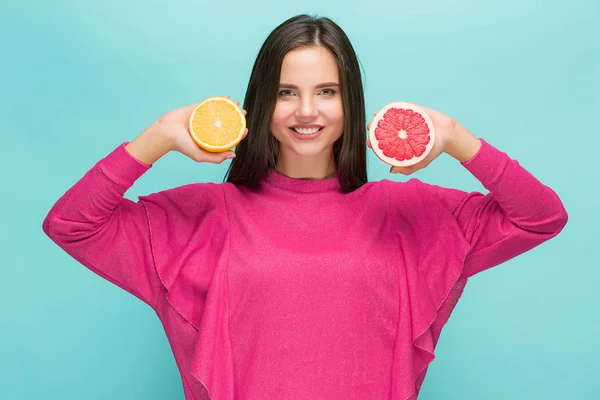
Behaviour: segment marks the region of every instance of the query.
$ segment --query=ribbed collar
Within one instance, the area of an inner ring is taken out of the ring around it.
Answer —
[[[341,192],[341,187],[337,177],[322,179],[298,179],[289,177],[273,169],[270,169],[267,175],[264,179],[267,183],[280,188],[291,191],[310,193],[311,192],[324,192],[328,191],[333,192]]]

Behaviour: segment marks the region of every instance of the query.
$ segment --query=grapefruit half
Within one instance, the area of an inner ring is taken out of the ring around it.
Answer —
[[[404,102],[393,102],[388,104],[376,114],[370,125],[369,138],[371,146],[378,158],[390,165],[400,167],[410,166],[418,163],[426,157],[432,149],[435,139],[435,135],[433,123],[425,111],[412,103]]]

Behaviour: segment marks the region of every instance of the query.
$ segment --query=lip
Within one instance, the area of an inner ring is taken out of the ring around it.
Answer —
[[[312,134],[306,135],[301,134],[296,132],[293,128],[289,128],[289,129],[294,137],[300,140],[313,140],[319,137],[324,129],[324,127],[317,125],[311,126],[313,127],[317,127],[321,128],[316,132]],[[300,128],[306,128],[303,126],[294,126]]]
[[[291,128],[307,129],[314,128],[323,128],[323,126],[322,125],[314,124],[297,124],[295,126],[294,124]]]

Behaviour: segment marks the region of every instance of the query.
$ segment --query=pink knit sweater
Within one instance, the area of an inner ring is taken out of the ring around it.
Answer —
[[[166,330],[182,379],[186,400],[283,400],[416,399],[441,332],[469,277],[523,253],[560,233],[568,216],[558,196],[507,155],[481,139],[482,147],[472,159],[462,164],[490,193],[468,192],[428,184],[414,178],[402,183],[386,180],[368,183],[348,195],[341,192],[336,178],[320,180],[297,180],[272,171],[255,192],[229,183],[195,183],[140,197],[136,203],[123,195],[149,167],[131,156],[122,144],[92,168],[56,202],[43,222],[43,231],[65,251],[89,269],[141,299],[154,309]]]

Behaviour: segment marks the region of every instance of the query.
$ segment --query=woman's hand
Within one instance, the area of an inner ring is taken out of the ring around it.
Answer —
[[[227,159],[235,156],[234,151],[229,151],[214,153],[206,151],[198,146],[191,137],[189,130],[189,119],[193,110],[198,104],[194,104],[175,109],[163,115],[149,126],[136,138],[133,141],[126,145],[126,149],[137,159],[149,165],[153,164],[157,160],[170,151],[177,151],[197,162],[221,163]],[[243,139],[247,136],[248,130],[246,129]],[[238,106],[240,102],[234,101]],[[243,110],[244,116],[247,110]],[[221,96],[224,97],[229,99],[229,96]]]
[[[192,112],[197,105],[195,104],[183,107],[173,110],[162,116],[153,124],[152,129],[163,132],[169,138],[172,144],[171,150],[177,151],[198,162],[220,163],[231,156],[236,156],[233,151],[214,153],[206,151],[198,146],[191,137],[189,130],[189,119]],[[247,129],[242,139],[247,136],[248,131]],[[239,106],[239,101],[234,101],[235,104]],[[220,96],[225,98],[229,99],[229,96]],[[247,110],[243,110],[244,116]]]
[[[408,176],[418,170],[425,168],[443,152],[447,153],[459,161],[466,161],[472,157],[478,150],[481,144],[478,138],[476,137],[454,119],[438,111],[418,105],[425,111],[432,121],[435,132],[435,142],[429,154],[422,160],[418,163],[407,167],[391,167],[390,172],[395,173],[401,173]],[[367,141],[367,147],[372,148],[368,139]],[[370,130],[371,122],[366,127]]]

